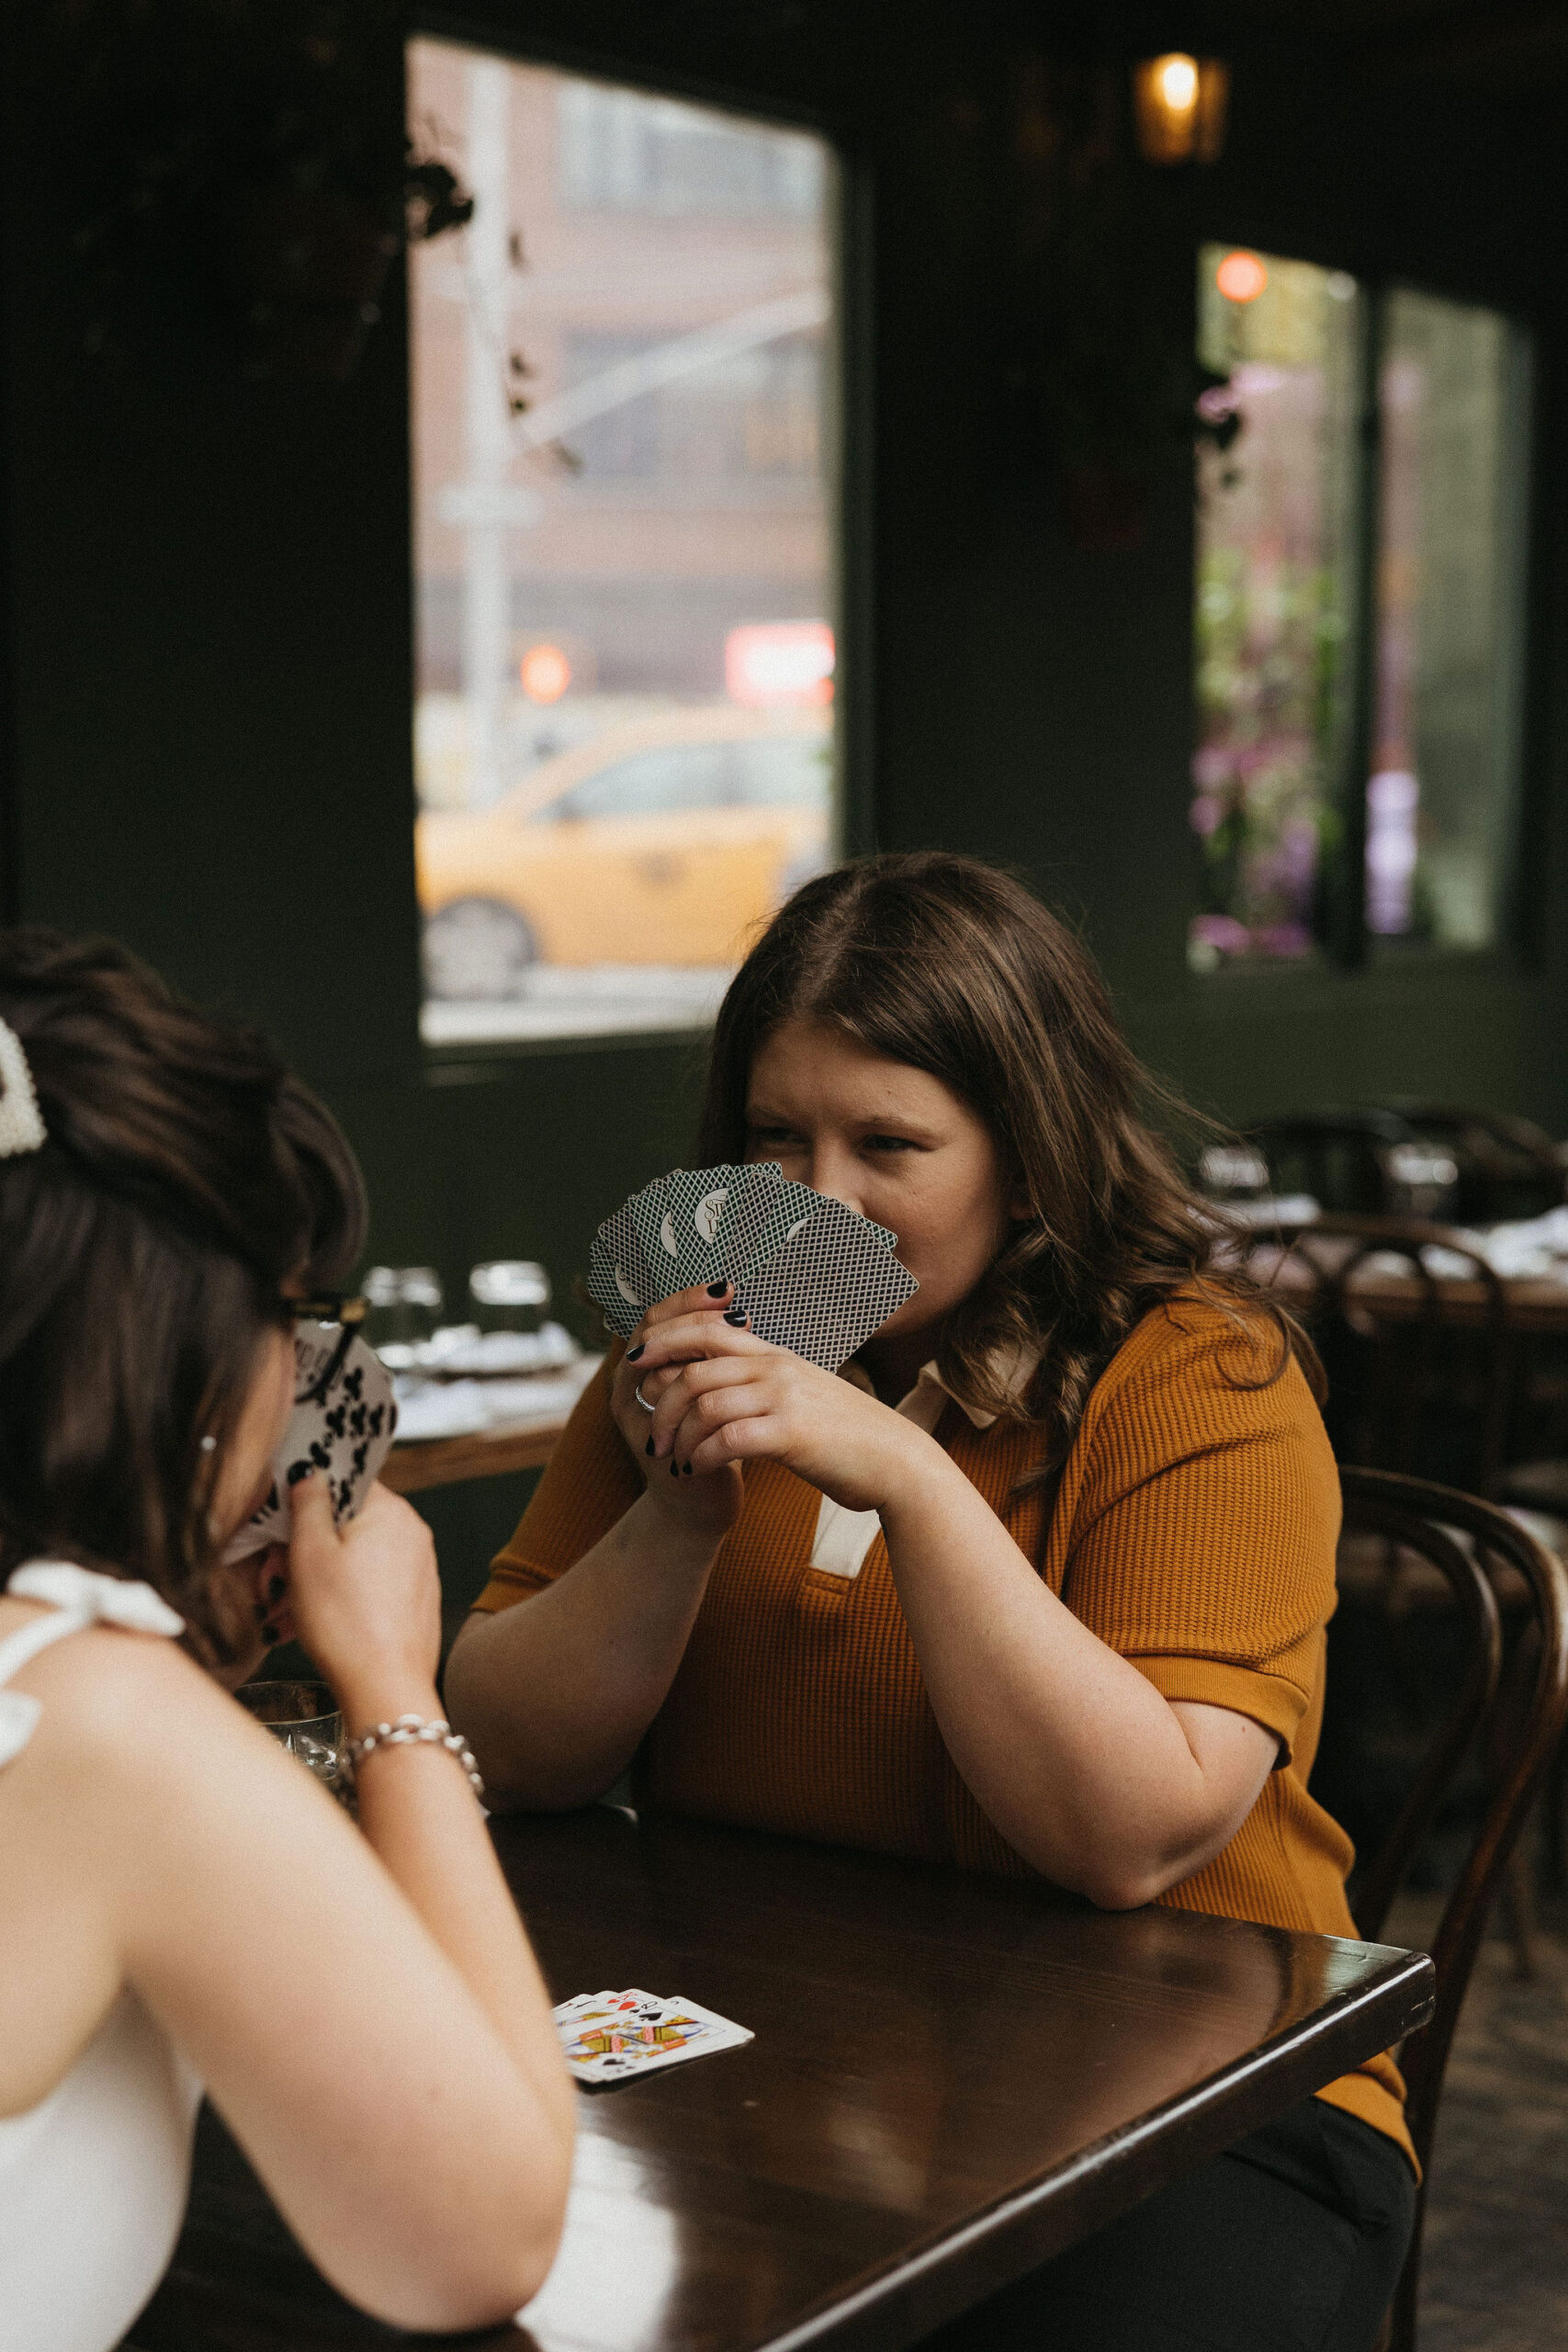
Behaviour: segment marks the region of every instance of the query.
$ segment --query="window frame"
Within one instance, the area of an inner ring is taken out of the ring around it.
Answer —
[[[824,337],[824,475],[831,559],[829,614],[836,646],[829,830],[829,855],[837,861],[880,846],[874,768],[876,733],[873,650],[875,599],[873,548],[874,379],[873,370],[874,178],[872,164],[852,147],[826,112],[795,105],[778,94],[712,82],[651,62],[526,35],[491,20],[451,19],[434,9],[418,9],[401,28],[400,71],[406,78],[409,47],[421,39],[446,42],[520,66],[532,66],[736,115],[748,121],[807,133],[822,141],[831,156],[824,221],[832,311]],[[685,1051],[712,1034],[710,1021],[533,1038],[430,1041],[417,1037],[418,1055],[428,1083],[461,1084],[535,1058],[627,1050]],[[412,447],[413,305],[405,287],[403,353],[405,440]],[[418,897],[412,903],[417,1003],[424,1005]],[[408,521],[410,580],[414,581],[412,500]]]
[[[1344,725],[1325,806],[1337,822],[1321,869],[1325,922],[1314,953],[1298,959],[1251,956],[1227,957],[1208,972],[1188,969],[1190,986],[1282,986],[1337,973],[1395,974],[1452,964],[1472,970],[1517,970],[1532,959],[1536,945],[1523,852],[1538,731],[1540,648],[1533,593],[1540,560],[1539,335],[1518,311],[1417,280],[1404,272],[1354,270],[1355,391],[1349,494],[1351,554]],[[1379,651],[1378,578],[1382,553],[1382,421],[1381,392],[1389,302],[1403,292],[1490,312],[1504,322],[1511,378],[1506,397],[1516,430],[1518,461],[1506,469],[1506,589],[1501,627],[1509,662],[1508,752],[1497,826],[1498,857],[1492,882],[1495,935],[1480,945],[1379,936],[1367,926],[1367,795],[1375,734]],[[1198,284],[1197,256],[1204,245],[1224,243],[1273,252],[1279,243],[1203,232],[1193,244],[1192,284]],[[1298,252],[1286,256],[1326,270],[1345,267],[1340,260]]]

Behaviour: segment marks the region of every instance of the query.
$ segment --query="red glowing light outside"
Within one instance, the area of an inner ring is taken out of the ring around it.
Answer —
[[[1269,282],[1267,268],[1256,254],[1244,251],[1233,251],[1223,259],[1215,272],[1215,284],[1222,295],[1230,301],[1239,304],[1248,303],[1262,294]]]
[[[571,682],[571,668],[566,654],[558,647],[547,642],[531,647],[522,658],[519,673],[524,693],[534,702],[551,705],[564,695]]]

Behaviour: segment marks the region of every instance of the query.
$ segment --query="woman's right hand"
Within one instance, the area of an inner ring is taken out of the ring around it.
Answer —
[[[288,1601],[294,1630],[337,1694],[345,1713],[378,1720],[403,1711],[430,1712],[441,1640],[440,1589],[434,1543],[428,1526],[410,1504],[378,1483],[372,1485],[359,1515],[341,1527],[334,1524],[327,1482],[316,1474],[292,1489]]]
[[[678,1317],[709,1314],[717,1318],[734,1311],[734,1287],[727,1283],[717,1288],[695,1287],[678,1293],[649,1308],[632,1335],[614,1377],[611,1402],[615,1421],[644,1477],[649,1499],[685,1533],[707,1535],[716,1544],[739,1515],[744,1497],[739,1465],[732,1463],[711,1474],[683,1477],[671,1462],[651,1458],[651,1409],[677,1373],[672,1367],[639,1374],[638,1352],[653,1329]],[[645,1379],[646,1408],[637,1397],[639,1377]]]

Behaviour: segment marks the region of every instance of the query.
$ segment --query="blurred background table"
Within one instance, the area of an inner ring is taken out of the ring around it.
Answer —
[[[536,1420],[525,1420],[458,1436],[395,1445],[380,1472],[380,1482],[400,1494],[410,1495],[462,1482],[539,1468],[547,1464],[565,1427],[567,1415],[557,1413]]]
[[[578,1397],[604,1359],[597,1354],[582,1354],[564,1369],[540,1378],[426,1384],[414,1401],[428,1419],[428,1400],[434,1397],[438,1419],[446,1407],[455,1408],[450,1418],[483,1425],[457,1426],[448,1434],[400,1438],[380,1472],[382,1484],[405,1495],[542,1467],[549,1459]],[[415,1412],[400,1394],[403,1426],[418,1426]],[[537,1394],[539,1409],[527,1410],[531,1391]]]
[[[1040,1884],[994,1881],[876,1856],[596,1808],[576,1815],[496,1821],[495,1844],[558,1996],[630,1984],[701,2001],[754,2030],[752,2044],[579,2099],[581,2142],[563,2251],[520,2336],[509,2328],[461,2340],[473,2346],[531,2343],[547,2352],[653,2352],[834,2344],[897,2352],[1427,2018],[1434,1974],[1426,1956],[1163,1909],[1105,1915]],[[351,2312],[306,2262],[228,2137],[206,2118],[190,2216],[169,2277],[127,2341],[142,2352],[303,2352],[405,2340]]]

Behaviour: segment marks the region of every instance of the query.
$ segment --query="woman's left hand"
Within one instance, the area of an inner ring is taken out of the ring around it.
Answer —
[[[288,1553],[286,1546],[276,1544],[238,1561],[220,1566],[214,1573],[215,1582],[221,1587],[224,1604],[219,1612],[234,1624],[254,1623],[254,1634],[238,1646],[227,1664],[215,1671],[215,1679],[231,1690],[254,1677],[272,1647],[296,1638],[288,1590]]]
[[[943,1458],[923,1431],[863,1390],[790,1352],[707,1315],[682,1317],[651,1331],[637,1370],[644,1395],[656,1405],[650,1430],[655,1456],[670,1461],[676,1475],[712,1473],[731,1463],[761,1459],[778,1461],[850,1510],[875,1510],[906,1478],[918,1452]]]

